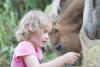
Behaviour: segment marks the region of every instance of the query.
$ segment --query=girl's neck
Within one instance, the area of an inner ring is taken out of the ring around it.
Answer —
[[[32,44],[35,48],[35,49],[40,48],[38,43],[32,42],[34,41],[29,40],[30,44],[31,42]]]

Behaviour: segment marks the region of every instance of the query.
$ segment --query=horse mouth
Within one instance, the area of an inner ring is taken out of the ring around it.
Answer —
[[[90,40],[100,39],[100,31],[95,30],[93,31],[92,32],[83,27],[83,28],[85,32],[85,33]]]
[[[99,35],[97,31],[92,33],[87,33],[88,38],[92,40],[99,39],[100,39],[100,33]]]

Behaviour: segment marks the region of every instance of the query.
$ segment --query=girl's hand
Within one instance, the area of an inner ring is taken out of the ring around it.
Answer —
[[[74,52],[70,52],[68,53],[67,53],[63,55],[64,59],[64,62],[68,64],[73,64],[79,59],[80,55],[80,54]]]

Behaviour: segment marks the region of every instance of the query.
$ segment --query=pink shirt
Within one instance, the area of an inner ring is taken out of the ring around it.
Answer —
[[[43,57],[42,50],[39,48],[35,49],[32,43],[31,43],[27,41],[22,41],[24,42],[19,43],[15,50],[12,61],[11,66],[12,67],[27,67],[25,63],[24,64],[24,59],[19,58],[19,57],[24,56],[30,55],[35,54],[33,55],[37,56],[37,57],[41,63],[42,59],[43,61]]]

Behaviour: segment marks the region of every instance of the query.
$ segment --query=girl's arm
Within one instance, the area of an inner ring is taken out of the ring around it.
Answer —
[[[24,59],[25,63],[27,66],[28,67],[61,67],[65,64],[74,64],[76,60],[77,60],[80,55],[76,53],[71,52],[69,53],[68,53],[64,55],[59,57],[52,61],[46,63],[40,64],[36,56],[34,55],[25,56]]]
[[[52,61],[46,63],[40,64],[36,56],[32,55],[31,55],[24,57],[25,65],[26,63],[27,67],[60,67],[64,65],[64,60],[60,57],[59,57],[56,59]]]

